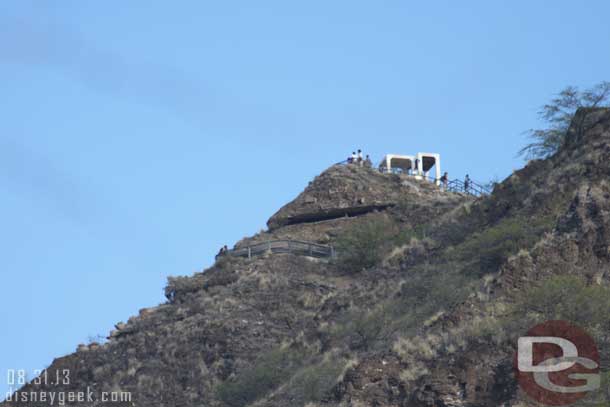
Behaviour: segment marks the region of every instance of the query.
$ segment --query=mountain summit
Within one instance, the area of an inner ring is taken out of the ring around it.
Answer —
[[[193,276],[169,278],[165,304],[140,310],[140,314],[118,324],[105,343],[81,345],[75,353],[54,360],[47,372],[70,371],[71,382],[64,385],[30,382],[20,392],[65,391],[130,391],[132,402],[100,403],[94,405],[179,406],[311,406],[535,406],[517,386],[512,371],[516,337],[538,321],[554,318],[571,319],[593,333],[602,353],[603,363],[608,363],[607,347],[602,351],[610,327],[606,309],[594,308],[603,303],[610,280],[610,109],[599,109],[593,112],[577,112],[567,143],[550,159],[532,161],[495,186],[493,193],[480,198],[444,191],[432,183],[352,165],[331,167],[314,179],[296,199],[268,219],[268,230],[242,240],[210,268]],[[334,256],[312,256],[295,245],[308,244],[333,248]],[[568,296],[557,302],[557,293],[588,293],[584,301]],[[269,250],[252,252],[252,248],[268,243]],[[0,405],[40,405],[26,402],[5,402]],[[282,250],[272,251],[271,242],[282,242]],[[590,307],[579,315],[583,303]]]

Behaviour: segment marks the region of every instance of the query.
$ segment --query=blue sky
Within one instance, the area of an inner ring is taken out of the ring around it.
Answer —
[[[0,3],[0,109],[0,251],[3,294],[0,298],[0,315],[5,331],[0,337],[0,400],[6,390],[6,370],[45,368],[55,358],[71,352],[90,335],[106,335],[115,323],[137,313],[138,309],[164,302],[162,291],[168,275],[188,275],[210,265],[218,248],[263,229],[269,216],[300,192],[311,178],[358,147],[378,161],[384,153],[440,152],[444,169],[454,178],[469,173],[476,180],[502,179],[524,163],[514,155],[525,142],[524,130],[537,126],[536,109],[567,84],[586,87],[609,78],[610,2],[592,0],[579,5],[566,1],[330,1],[123,2],[35,1],[13,0]]]

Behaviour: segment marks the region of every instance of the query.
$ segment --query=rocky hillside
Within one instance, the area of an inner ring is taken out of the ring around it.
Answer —
[[[70,384],[31,383],[21,389],[26,392],[91,390],[132,392],[131,403],[100,403],[92,405],[182,406],[311,406],[534,406],[517,386],[512,369],[516,337],[535,323],[549,319],[570,319],[594,335],[607,368],[610,322],[610,110],[587,111],[586,126],[573,127],[569,143],[550,159],[533,161],[496,186],[490,196],[477,198],[441,191],[432,184],[356,166],[333,166],[312,181],[302,194],[269,218],[269,230],[237,242],[236,247],[277,239],[301,240],[336,246],[337,259],[318,259],[292,254],[268,254],[250,259],[222,256],[211,268],[189,277],[170,278],[166,289],[167,303],[147,309],[119,324],[105,343],[81,346],[77,352],[54,360],[48,372],[70,369]],[[3,403],[7,405],[41,405],[32,403]]]

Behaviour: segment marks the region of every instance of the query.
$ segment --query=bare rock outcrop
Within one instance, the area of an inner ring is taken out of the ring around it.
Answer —
[[[437,186],[427,181],[416,181],[410,177],[393,174],[384,174],[374,169],[362,167],[355,165],[335,165],[316,177],[302,193],[294,200],[283,207],[267,221],[267,225],[271,231],[288,225],[334,219],[349,216],[356,216],[389,208],[409,199],[420,202],[425,201],[458,199],[454,194],[448,194],[441,192]]]

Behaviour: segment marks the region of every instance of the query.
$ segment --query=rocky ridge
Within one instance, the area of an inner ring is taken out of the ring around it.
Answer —
[[[67,386],[26,384],[24,391],[77,391],[89,386],[97,391],[131,391],[134,400],[110,405],[171,406],[534,406],[516,386],[512,373],[514,321],[506,315],[523,291],[556,275],[574,275],[593,285],[607,287],[610,277],[610,110],[599,110],[588,114],[585,130],[572,128],[570,141],[551,159],[533,161],[496,186],[491,196],[477,199],[440,191],[434,185],[355,166],[335,166],[318,176],[295,200],[279,210],[268,222],[269,230],[238,242],[237,246],[277,238],[288,238],[327,243],[369,222],[385,221],[409,235],[387,252],[382,263],[367,270],[345,271],[340,265],[288,254],[272,255],[251,260],[223,257],[213,267],[192,276],[171,278],[166,289],[167,303],[143,310],[110,333],[107,343],[82,346],[76,353],[56,359],[47,370],[70,369],[73,381]],[[23,402],[0,405],[30,405]]]

